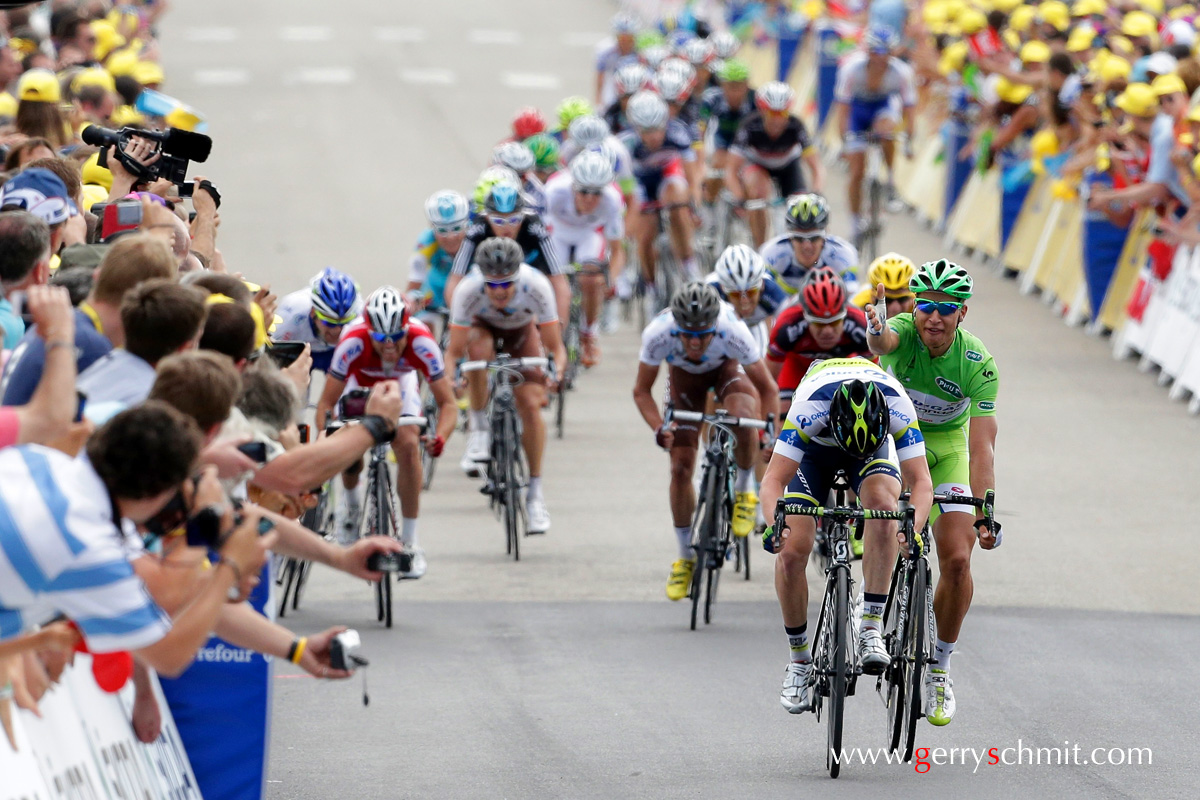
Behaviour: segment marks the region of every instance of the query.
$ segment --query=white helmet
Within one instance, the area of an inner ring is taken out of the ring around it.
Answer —
[[[535,164],[535,158],[531,149],[523,143],[515,141],[509,141],[496,146],[493,152],[493,163],[509,168],[518,174],[522,175],[532,170]]]
[[[674,103],[684,102],[690,93],[694,83],[695,73],[688,64],[686,72],[683,68],[669,68],[664,65],[655,75],[654,84],[659,93],[667,102]]]
[[[366,303],[365,314],[370,330],[388,336],[394,336],[407,328],[409,312],[400,290],[390,286],[382,286],[370,295]]]
[[[428,221],[433,225],[450,225],[467,220],[469,213],[469,209],[466,199],[458,192],[451,190],[442,190],[429,197],[425,204],[425,211]]]
[[[616,70],[613,77],[615,87],[619,95],[623,97],[631,95],[644,88],[652,78],[652,73],[646,66],[640,63],[630,63],[622,66]]]
[[[578,188],[591,189],[601,189],[611,184],[614,179],[613,167],[608,158],[599,152],[583,151],[570,162],[569,168],[574,186]]]
[[[571,122],[568,129],[569,138],[584,148],[601,142],[612,133],[607,123],[601,116],[590,114],[578,117]]]
[[[634,15],[627,12],[621,12],[614,16],[611,23],[611,28],[614,34],[636,34],[640,28],[640,20]]]
[[[597,144],[589,145],[584,152],[590,152],[602,155],[610,164],[614,172],[614,175],[620,163],[620,152],[617,146],[611,140],[606,140]]]
[[[666,127],[669,117],[669,111],[666,101],[653,91],[643,90],[633,95],[626,106],[626,116],[633,127],[640,129],[660,129]]]
[[[772,81],[761,87],[756,94],[756,100],[759,107],[765,110],[784,111],[790,109],[794,101],[795,94],[793,89],[786,83],[779,81]]]
[[[671,55],[671,49],[664,45],[651,45],[641,50],[640,55],[642,59],[651,70],[656,69],[663,61]]]
[[[716,57],[723,60],[733,57],[740,49],[741,43],[736,35],[728,31],[723,31],[712,34],[708,39],[712,44]]]
[[[716,262],[714,272],[724,292],[744,292],[762,286],[766,268],[763,258],[749,245],[739,244],[727,247]]]
[[[713,44],[710,40],[697,38],[693,39],[686,43],[682,49],[682,55],[694,66],[698,68],[706,65],[713,60],[715,53]]]

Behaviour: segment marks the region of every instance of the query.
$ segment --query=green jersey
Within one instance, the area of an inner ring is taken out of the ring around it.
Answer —
[[[899,346],[892,353],[880,357],[879,364],[897,378],[906,390],[916,410],[921,429],[926,432],[949,431],[963,427],[971,417],[995,416],[999,381],[998,370],[993,358],[979,339],[961,327],[957,330],[954,342],[946,353],[934,360],[921,340],[911,313],[904,313],[890,319],[885,324],[899,336]]]

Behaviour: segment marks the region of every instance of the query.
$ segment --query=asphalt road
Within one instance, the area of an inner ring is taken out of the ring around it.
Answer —
[[[279,668],[269,797],[359,797],[596,797],[791,796],[809,789],[914,796],[940,790],[982,798],[1036,792],[1077,797],[1180,797],[1194,794],[1197,705],[1183,675],[1200,654],[1193,596],[1200,564],[1188,521],[1200,512],[1194,477],[1200,424],[1130,363],[1113,362],[1107,341],[1086,338],[1007,282],[974,263],[977,289],[967,323],[996,356],[1002,377],[997,471],[1005,546],[975,558],[976,594],[953,665],[960,713],[948,729],[922,728],[918,745],[949,748],[1062,747],[1151,747],[1152,765],[992,766],[932,766],[927,775],[899,765],[848,765],[836,785],[823,776],[824,730],[809,717],[789,718],[776,701],[786,651],[766,553],[755,552],[753,581],[725,580],[716,624],[700,633],[686,631],[686,608],[666,602],[662,589],[675,547],[666,503],[667,465],[629,399],[639,341],[628,327],[603,341],[605,358],[570,399],[567,440],[550,442],[544,480],[554,527],[546,537],[527,541],[519,565],[504,556],[502,529],[456,466],[464,442],[453,438],[422,511],[422,538],[431,564],[425,579],[398,588],[398,627],[387,632],[374,622],[368,586],[318,568],[293,627],[307,633],[339,622],[359,628],[370,659],[371,706],[362,708],[357,681],[325,686]],[[453,0],[442,4],[215,0],[175,6],[164,24],[167,88],[208,114],[216,146],[200,172],[214,179],[225,198],[219,241],[231,268],[290,292],[328,263],[352,272],[365,287],[403,283],[425,196],[440,188],[469,186],[518,105],[534,104],[548,112],[567,93],[591,94],[591,45],[606,28],[611,4],[573,0]],[[883,708],[870,690],[848,706],[846,745],[875,747],[882,741]],[[907,218],[893,217],[884,244],[919,261],[944,254],[940,241]],[[846,230],[841,176],[833,173],[834,231]]]

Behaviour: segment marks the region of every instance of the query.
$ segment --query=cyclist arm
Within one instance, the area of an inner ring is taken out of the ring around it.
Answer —
[[[433,432],[444,441],[448,441],[457,425],[458,411],[450,378],[445,375],[430,383],[430,389],[439,408],[439,415],[437,429]]]
[[[470,327],[465,325],[456,324],[450,322],[450,335],[445,354],[446,362],[451,368],[466,356],[466,348]]]
[[[318,429],[324,429],[334,407],[344,391],[346,384],[346,380],[337,378],[331,374],[327,373],[321,397],[317,402],[315,420]]]
[[[995,416],[975,416],[970,419],[968,444],[972,495],[976,497],[983,497],[986,491],[995,488],[994,453],[995,441],[998,430],[998,424]]]
[[[744,193],[741,183],[740,172],[746,163],[745,157],[735,144],[727,152],[727,156],[724,168],[724,180],[725,186],[735,200],[740,201],[744,200]]]
[[[812,178],[811,183],[811,191],[819,194],[823,192],[824,180],[824,171],[822,162],[819,154],[815,146],[805,150],[802,156],[809,169]]]
[[[659,372],[659,365],[639,362],[633,393],[634,402],[646,423],[656,432],[663,426],[663,419],[652,393],[652,389]]]
[[[778,385],[764,361],[760,360],[752,364],[744,366],[745,372],[757,390],[760,398],[760,410],[765,421],[767,413],[778,419],[779,411]]]
[[[844,140],[847,134],[849,126],[849,102],[835,101],[834,106],[835,119],[840,140]]]
[[[799,464],[794,460],[777,452],[773,452],[760,484],[760,495],[763,512],[769,525],[774,525],[775,507],[778,501],[784,494],[787,484],[796,474]]]
[[[899,465],[903,483],[910,491],[910,503],[915,511],[914,530],[922,531],[929,518],[933,496],[933,487],[926,456],[923,452],[918,456],[900,461]]]
[[[569,318],[570,303],[572,294],[570,285],[568,279],[565,274],[551,274],[549,280],[554,292],[556,303],[556,307],[559,320],[565,320]]]
[[[559,320],[538,324],[539,331],[543,346],[547,352],[553,356],[556,368],[555,380],[560,382],[567,362],[567,354],[562,338]],[[561,276],[565,282],[565,276]]]
[[[872,332],[872,326],[877,324],[878,314],[873,304],[868,304],[864,309],[868,322],[866,333],[866,340],[871,352],[878,356],[890,354],[898,348],[900,343],[900,337],[885,321],[882,325],[882,330],[877,334]],[[883,285],[881,283],[877,288],[876,298],[881,299],[884,295]]]

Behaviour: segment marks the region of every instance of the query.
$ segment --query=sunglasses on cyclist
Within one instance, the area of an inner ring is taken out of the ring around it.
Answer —
[[[405,330],[392,334],[385,334],[380,332],[372,331],[370,335],[374,341],[381,343],[394,343],[399,341],[407,335],[407,331]]]
[[[915,305],[916,309],[922,313],[931,314],[936,310],[943,317],[951,316],[962,308],[964,304],[960,302],[939,302],[924,300],[916,300]]]
[[[339,320],[328,317],[318,312],[314,312],[318,322],[325,327],[332,328],[344,327],[346,325],[351,321],[350,319],[344,320]]]
[[[739,302],[745,299],[757,299],[761,292],[760,286],[743,291],[729,291],[726,293],[730,302]]]
[[[505,279],[507,280],[493,281],[485,281],[485,286],[489,289],[500,290],[507,289],[516,283],[516,279]]]
[[[785,109],[783,110],[766,109],[763,113],[767,117],[777,119],[788,117],[791,111]]]
[[[451,235],[463,232],[467,228],[467,224],[465,221],[451,225],[440,225],[433,228],[435,234],[440,235]]]
[[[692,339],[699,339],[714,334],[716,329],[712,328],[701,330],[696,330],[678,329],[678,335],[683,338]]]
[[[585,196],[600,196],[604,190],[597,188],[574,187],[575,193]]]
[[[815,231],[799,233],[793,233],[790,238],[793,240],[806,241],[811,241],[825,238],[825,230],[818,230],[820,231]]]
[[[516,215],[512,216],[489,216],[490,223],[495,226],[507,226],[520,224],[524,219],[524,215]]]

